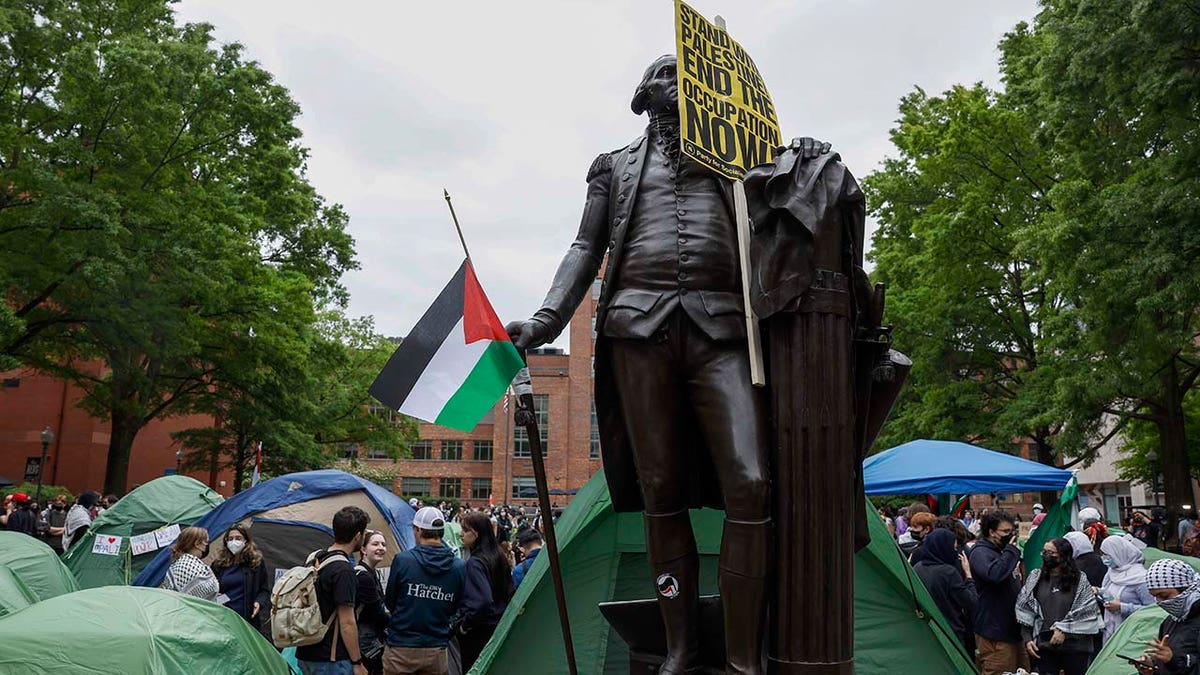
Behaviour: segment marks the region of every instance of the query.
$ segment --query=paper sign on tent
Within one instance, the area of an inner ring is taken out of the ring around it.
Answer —
[[[143,534],[134,536],[130,538],[130,550],[132,555],[138,555],[158,550],[159,547],[156,540],[156,534],[153,532]]]
[[[94,543],[92,551],[94,554],[103,555],[116,556],[120,554],[120,550],[123,537],[114,535],[97,534]]]
[[[171,545],[180,534],[180,526],[177,524],[171,524],[154,531],[156,542],[159,548],[163,548]]]

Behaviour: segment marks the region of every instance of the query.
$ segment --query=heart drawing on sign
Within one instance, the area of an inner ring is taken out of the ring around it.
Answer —
[[[108,537],[108,543],[111,544],[115,542],[115,537]]]

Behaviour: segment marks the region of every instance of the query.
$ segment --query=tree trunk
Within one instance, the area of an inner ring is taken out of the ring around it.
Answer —
[[[1187,450],[1186,427],[1183,406],[1184,392],[1180,387],[1177,363],[1173,358],[1169,367],[1164,370],[1161,381],[1163,414],[1158,416],[1159,448],[1159,459],[1156,467],[1163,477],[1167,516],[1164,536],[1173,533],[1173,525],[1178,519],[1183,505],[1190,505],[1194,507],[1190,466]]]
[[[1040,463],[1051,466],[1057,466],[1055,455],[1053,447],[1038,438],[1046,438],[1049,434],[1048,433],[1035,435],[1031,442],[1031,452],[1034,460]],[[1043,506],[1046,511],[1059,500],[1058,492],[1054,491],[1040,491],[1038,500]]]
[[[236,494],[242,490],[246,459],[247,442],[245,433],[238,433],[235,440],[234,459],[233,464],[234,478],[233,493]]]
[[[104,485],[104,494],[125,495],[128,479],[128,469],[132,445],[141,425],[134,415],[124,415],[114,412],[111,416],[111,427]]]

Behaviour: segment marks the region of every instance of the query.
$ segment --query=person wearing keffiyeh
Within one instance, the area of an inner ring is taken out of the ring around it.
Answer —
[[[1094,643],[1094,636],[1103,630],[1103,624],[1092,588],[1074,562],[1072,544],[1065,539],[1057,538],[1046,542],[1043,547],[1043,566],[1031,572],[1017,599],[1016,616],[1028,654],[1038,660],[1036,672],[1084,675]]]
[[[1200,601],[1200,579],[1192,568],[1181,561],[1173,559],[1161,559],[1152,564],[1147,571],[1147,583],[1150,593],[1168,616],[1160,626],[1157,639],[1148,641],[1143,662],[1137,665],[1139,674],[1164,673],[1171,675],[1195,675],[1200,673]]]

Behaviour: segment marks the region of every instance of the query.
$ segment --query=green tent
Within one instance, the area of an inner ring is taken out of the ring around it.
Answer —
[[[580,673],[629,673],[628,649],[596,609],[599,602],[651,597],[641,514],[614,513],[602,471],[580,490],[556,524],[575,650]],[[856,556],[855,571],[856,675],[895,675],[898,664],[919,663],[922,675],[962,675],[976,671],[915,574],[907,564],[881,521],[871,518],[872,543]],[[543,555],[532,565],[471,674],[512,673],[528,671],[530,654],[537,654],[539,672],[567,672],[554,594],[548,568],[548,556]],[[716,593],[716,560],[720,545],[723,513],[706,509],[691,512],[701,556],[701,593]]]
[[[87,533],[78,537],[62,559],[75,576],[81,589],[113,585],[128,585],[157,554],[157,548],[134,556],[130,548],[132,536],[150,533],[166,525],[188,526],[207,514],[224,499],[219,494],[193,478],[179,475],[159,477],[135,489],[92,522]],[[93,552],[95,535],[121,536],[119,555],[101,555]]]
[[[1142,550],[1145,558],[1145,565],[1147,568],[1156,561],[1160,559],[1172,559],[1179,560],[1187,564],[1200,574],[1200,558],[1164,551],[1160,549],[1152,547],[1148,547]]]
[[[88,589],[46,600],[0,619],[0,635],[21,637],[0,641],[0,672],[39,675],[53,673],[90,673],[98,675],[151,675],[185,673],[192,675],[225,675],[232,673],[260,675],[287,675],[290,669],[276,650],[252,627],[232,611],[214,603],[170,591],[138,587],[105,587]]]
[[[1141,656],[1146,647],[1145,642],[1157,637],[1159,627],[1167,616],[1166,612],[1156,606],[1150,606],[1134,612],[1123,622],[1117,631],[1106,643],[1088,670],[1087,675],[1133,675],[1136,671],[1129,663],[1116,655],[1123,654],[1137,658]]]
[[[79,587],[74,577],[58,558],[53,549],[42,541],[19,532],[0,531],[0,569],[6,569],[30,591],[37,601],[45,600],[67,593],[78,591]]]
[[[0,617],[13,613],[38,602],[39,598],[17,577],[13,571],[6,567],[0,567]]]

